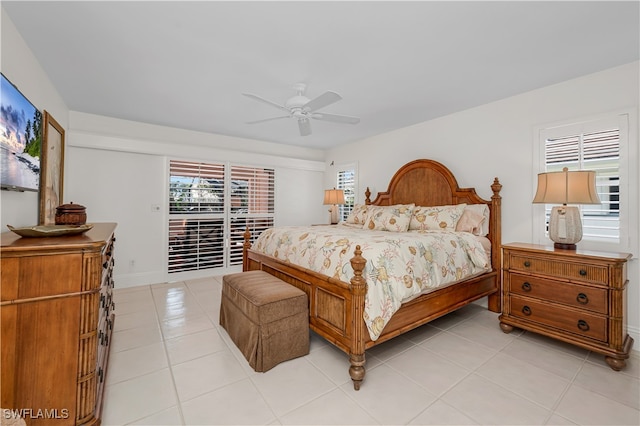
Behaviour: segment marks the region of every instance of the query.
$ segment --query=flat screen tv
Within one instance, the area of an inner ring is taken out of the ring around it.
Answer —
[[[38,191],[40,178],[41,138],[42,114],[2,73],[1,77],[0,136],[0,188],[5,190],[26,191]]]

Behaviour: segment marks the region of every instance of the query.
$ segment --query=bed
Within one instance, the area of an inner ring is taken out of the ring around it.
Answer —
[[[463,205],[482,207],[486,210],[485,233],[485,249],[487,264],[480,270],[469,271],[469,277],[421,292],[400,305],[380,330],[372,333],[370,321],[365,322],[366,312],[370,307],[366,292],[377,284],[372,280],[371,264],[363,255],[371,245],[363,238],[362,244],[358,243],[357,236],[345,233],[356,248],[347,254],[349,267],[346,273],[323,273],[294,263],[286,256],[283,260],[281,254],[268,254],[257,248],[257,242],[246,230],[243,248],[243,270],[262,270],[306,292],[309,301],[310,328],[343,351],[349,356],[349,372],[355,391],[359,389],[365,376],[365,350],[429,322],[483,297],[488,297],[488,309],[494,312],[501,311],[500,286],[501,198],[499,194],[502,186],[496,177],[491,185],[492,195],[490,200],[481,199],[473,188],[460,188],[452,172],[438,161],[419,159],[406,164],[395,173],[390,182],[387,191],[378,193],[373,202],[368,188],[364,208],[381,209],[399,206],[451,207]],[[316,227],[310,226],[308,232],[322,235],[339,232],[340,227]],[[404,232],[387,233],[399,238]],[[367,232],[365,223],[363,232]]]

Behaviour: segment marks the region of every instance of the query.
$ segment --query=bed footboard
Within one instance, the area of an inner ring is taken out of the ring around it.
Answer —
[[[312,330],[349,355],[350,365],[349,372],[354,384],[354,388],[358,390],[365,375],[365,349],[369,336],[363,319],[366,283],[363,273],[366,261],[361,255],[360,246],[357,246],[351,264],[354,270],[354,278],[348,283],[295,266],[250,249],[249,235],[248,230],[245,235],[243,271],[262,270],[304,291],[308,295],[310,317],[309,323]]]

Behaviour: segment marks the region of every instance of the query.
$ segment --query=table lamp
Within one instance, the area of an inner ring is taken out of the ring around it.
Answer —
[[[538,174],[538,184],[533,203],[550,204],[562,204],[562,206],[554,206],[551,212],[549,224],[549,237],[554,243],[555,248],[570,250],[576,250],[576,245],[582,238],[582,226],[580,212],[577,206],[567,206],[567,204],[601,204],[597,192],[595,182],[596,175],[595,171],[569,171],[566,167],[560,172],[550,172]]]
[[[324,205],[331,205],[330,210],[329,208],[331,224],[338,224],[338,205],[345,204],[344,191],[333,188],[334,189],[325,190],[324,195]]]

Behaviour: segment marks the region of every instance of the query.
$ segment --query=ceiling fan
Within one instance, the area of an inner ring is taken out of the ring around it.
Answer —
[[[243,95],[275,107],[287,113],[286,115],[248,122],[246,124],[253,124],[286,118],[297,118],[299,129],[301,136],[306,136],[312,134],[310,119],[323,120],[337,123],[354,124],[359,123],[360,119],[356,117],[318,112],[318,110],[336,102],[342,99],[340,95],[332,91],[328,91],[314,99],[310,99],[305,96],[306,84],[302,83],[297,83],[292,87],[298,94],[288,99],[283,106],[282,105],[253,94],[243,93]]]

